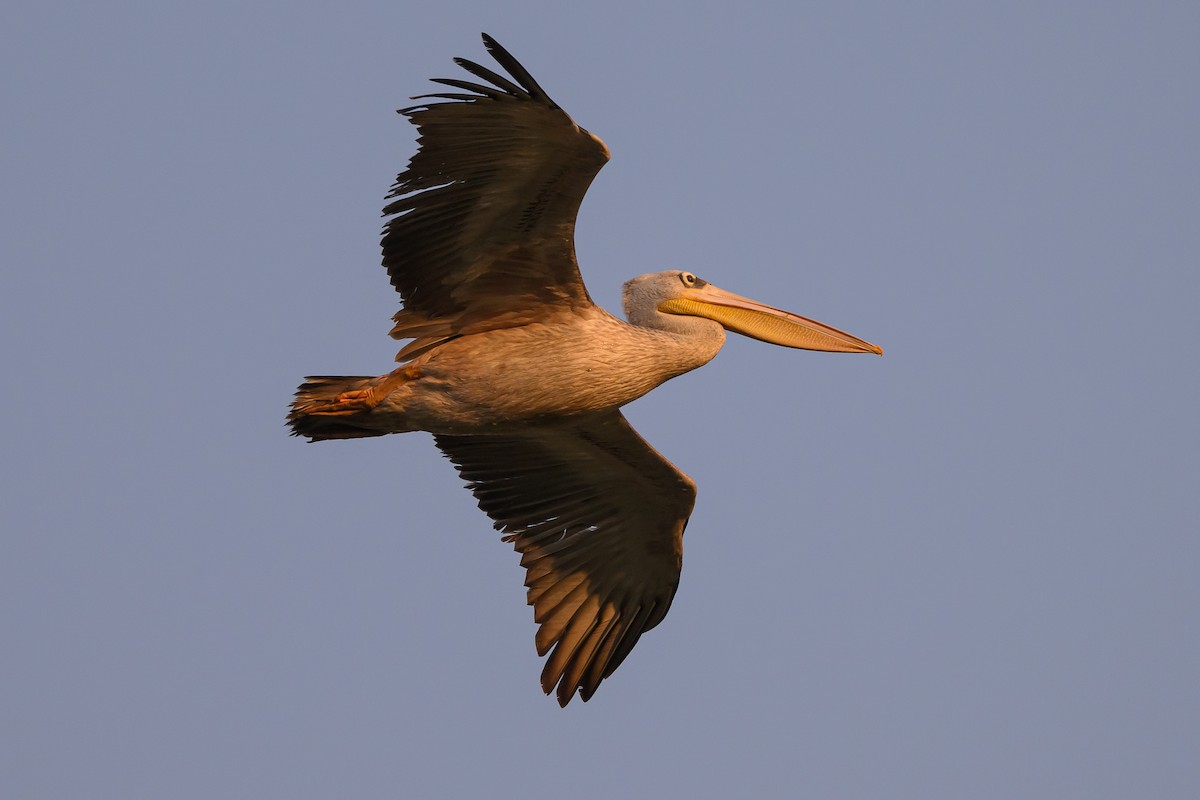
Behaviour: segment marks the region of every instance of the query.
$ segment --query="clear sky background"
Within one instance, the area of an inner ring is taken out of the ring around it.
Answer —
[[[1193,2],[642,3],[14,3],[0,23],[0,329],[4,366],[0,586],[0,794],[7,798],[609,797],[1188,798],[1200,797],[1200,539],[1197,312],[1200,295],[1200,6]],[[386,335],[397,300],[377,262],[382,197],[414,149],[412,129],[392,111],[455,70],[453,55],[486,62],[479,31],[493,33],[613,155],[582,206],[577,247],[592,296],[617,312],[621,282],[639,273],[684,267],[722,287],[844,328],[885,348],[885,358],[805,353],[734,337],[714,362],[626,408],[638,430],[700,484],[676,604],[592,701],[561,710],[542,694],[520,567],[425,434],[309,446],[286,435],[282,415],[303,374],[387,372],[397,346]]]

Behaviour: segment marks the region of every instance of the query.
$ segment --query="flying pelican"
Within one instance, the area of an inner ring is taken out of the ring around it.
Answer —
[[[574,223],[585,192],[610,155],[603,141],[577,125],[506,50],[485,33],[483,44],[509,78],[461,57],[454,62],[483,82],[441,77],[434,82],[459,90],[413,97],[424,102],[401,111],[419,130],[418,150],[389,193],[381,259],[403,303],[390,336],[411,341],[398,352],[399,369],[379,377],[310,377],[298,389],[288,419],[293,434],[318,441],[428,430],[444,455],[452,461],[485,512],[520,555],[537,629],[535,641],[540,657],[553,650],[541,675],[541,687],[564,707],[577,692],[586,702],[627,656],[642,634],[663,621],[681,578],[682,536],[697,494],[695,484],[640,437],[618,410],[668,380],[705,364],[717,354],[728,330],[789,348],[882,355],[882,349],[837,329],[719,289],[687,271],[671,270],[638,276],[623,286],[624,322],[593,303],[584,286],[574,252]]]

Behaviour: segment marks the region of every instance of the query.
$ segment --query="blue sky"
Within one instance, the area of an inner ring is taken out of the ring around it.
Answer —
[[[1196,359],[1200,186],[1200,11],[1194,3],[888,3],[520,5],[490,3],[293,5],[13,3],[1,32],[0,328],[6,373],[0,576],[0,788],[8,797],[164,797],[763,796],[931,798],[1194,797],[1200,788],[1200,734]],[[886,348],[884,359],[797,352],[734,337],[715,361],[626,408],[639,432],[700,484],[675,605],[591,702],[561,710],[541,693],[521,569],[425,434],[309,446],[286,436],[282,414],[301,375],[384,373],[397,346],[385,336],[397,301],[378,262],[379,213],[387,187],[414,150],[412,130],[393,112],[437,76],[454,76],[453,55],[486,62],[479,31],[494,34],[580,123],[604,139],[613,155],[582,206],[576,247],[592,297],[617,312],[620,283],[639,273],[683,267],[724,288],[839,326]]]

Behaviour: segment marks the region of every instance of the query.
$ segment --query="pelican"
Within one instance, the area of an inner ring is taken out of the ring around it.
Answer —
[[[485,33],[482,42],[507,76],[463,58],[454,62],[481,82],[441,77],[433,82],[455,90],[412,97],[421,104],[400,110],[419,130],[418,149],[388,194],[381,260],[402,302],[389,335],[410,340],[397,354],[398,369],[381,376],[309,377],[297,390],[288,419],[292,434],[318,442],[425,430],[455,466],[484,511],[519,554],[537,629],[536,650],[545,660],[540,686],[564,707],[576,693],[586,702],[626,658],[643,633],[663,621],[680,581],[683,535],[697,495],[695,483],[652,448],[628,423],[619,409],[666,381],[708,363],[721,348],[728,330],[781,346],[819,351],[882,354],[881,348],[832,327],[722,290],[685,270],[670,270],[641,275],[623,285],[624,321],[594,304],[583,284],[574,249],[574,227],[584,193],[610,155],[604,142],[575,123],[504,48]]]

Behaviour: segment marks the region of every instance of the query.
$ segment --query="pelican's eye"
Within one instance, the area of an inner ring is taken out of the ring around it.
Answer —
[[[680,272],[680,279],[685,286],[695,286],[697,283],[697,277],[688,272]]]

